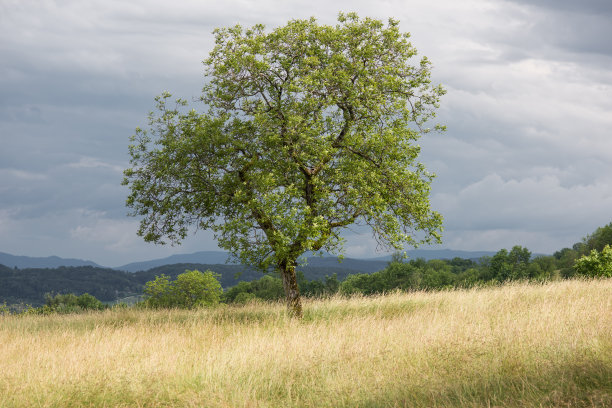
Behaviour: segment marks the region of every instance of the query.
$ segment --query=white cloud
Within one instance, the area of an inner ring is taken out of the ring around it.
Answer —
[[[119,173],[123,172],[124,168],[120,166],[111,164],[92,157],[81,157],[78,162],[73,162],[66,165],[67,167],[79,169],[88,168],[99,168],[111,170],[112,172]]]
[[[45,174],[17,169],[7,168],[9,169],[0,169],[0,180],[4,180],[5,182],[11,179],[18,181],[39,181],[48,179],[48,176]],[[0,188],[3,186],[0,184]]]
[[[70,235],[73,239],[85,241],[96,245],[100,245],[104,249],[120,253],[129,253],[134,247],[141,243],[135,232],[137,227],[135,222],[102,218],[95,218],[89,225],[79,225],[70,229]]]

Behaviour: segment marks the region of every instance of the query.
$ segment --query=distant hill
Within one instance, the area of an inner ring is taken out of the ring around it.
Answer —
[[[221,275],[218,279],[223,288],[227,288],[235,285],[240,281],[250,281],[258,279],[263,276],[262,272],[240,265],[216,264],[186,263],[179,263],[175,264],[163,265],[146,270],[142,270],[131,273],[137,283],[144,285],[147,282],[152,280],[157,276],[164,274],[170,276],[173,280],[178,275],[183,273],[187,270],[198,270],[203,272],[209,270]]]
[[[225,264],[228,257],[228,253],[221,251],[201,251],[189,254],[178,254],[163,258],[139,262],[135,262],[114,268],[115,269],[130,272],[146,271],[150,269],[166,265],[179,264]],[[236,263],[229,263],[234,265]]]
[[[383,269],[388,265],[388,260],[382,259],[365,259],[345,258],[340,262],[336,256],[326,256],[322,257],[312,256],[307,259],[306,265],[300,267],[297,269],[307,270],[310,268],[323,268],[346,269],[354,271],[353,273],[372,273]]]
[[[135,281],[140,284],[144,284],[149,281],[162,274],[167,275],[174,279],[178,275],[188,270],[192,270],[196,269],[202,271],[210,270],[221,275],[218,279],[224,288],[228,288],[237,284],[241,281],[252,281],[260,278],[265,275],[260,271],[253,268],[242,265],[228,264],[210,264],[188,263],[180,263],[178,264],[164,265],[144,271],[139,271],[132,273]],[[311,264],[303,266],[299,266],[297,270],[302,272],[307,280],[324,280],[326,276],[331,276],[336,273],[338,280],[344,280],[349,274],[370,273],[378,271],[383,269],[387,266],[387,262],[365,262],[357,260],[345,260],[342,264],[338,264],[336,257],[322,262],[315,262],[316,265]],[[274,275],[273,271],[269,272]]]
[[[17,269],[0,265],[0,303],[27,303],[37,306],[43,304],[45,293],[72,293],[79,295],[87,292],[104,301],[112,301],[124,296],[141,293],[142,285],[134,279],[133,274],[121,271],[91,266],[63,266],[55,268],[31,268]]]
[[[234,263],[225,263],[228,257],[227,252],[217,251],[203,251],[190,254],[179,254],[164,258],[141,262],[136,262],[115,268],[113,269],[131,272],[148,271],[154,268],[162,267],[166,265],[184,264],[217,265],[217,268],[230,265],[235,266],[237,270],[249,269],[247,267]],[[307,267],[320,267],[344,269],[350,269],[359,272],[374,272],[386,267],[388,261],[383,259],[369,260],[346,258],[339,262],[337,257],[327,256],[322,257],[312,256],[307,261]]]
[[[229,265],[238,265],[232,262],[226,263],[228,253],[221,251],[200,251],[195,253],[185,254],[178,254],[163,258],[139,262],[134,262],[121,266],[112,269],[130,272],[144,271],[166,265],[180,264]],[[58,256],[40,257],[18,256],[0,252],[0,264],[12,268],[24,269],[29,268],[57,268],[63,266],[70,267],[85,266],[104,267],[92,261],[79,259],[56,257]],[[346,258],[341,262],[334,256],[327,255],[323,257],[310,256],[307,261],[308,266],[312,266],[355,270],[368,273],[377,271],[385,267],[387,262],[391,261],[391,255],[368,259]],[[424,249],[406,251],[409,259],[422,258],[426,260],[437,259],[451,259],[457,257],[467,259],[478,259],[484,256],[493,256],[496,252],[488,251],[462,251],[447,249],[434,250]]]
[[[0,264],[12,268],[17,268],[21,269],[30,268],[57,268],[63,266],[69,267],[84,266],[88,266],[101,267],[101,266],[91,261],[68,258],[61,258],[56,256],[42,257],[17,256],[6,253],[0,252]]]
[[[426,260],[439,259],[449,259],[458,258],[476,260],[481,258],[484,256],[492,256],[496,254],[496,251],[467,251],[447,249],[417,249],[405,251],[409,260],[414,259],[422,258]],[[391,255],[380,257],[370,259],[370,260],[385,261],[391,261]]]
[[[189,254],[178,254],[163,258],[140,262],[135,262],[114,268],[114,269],[132,272],[145,271],[165,265],[182,264],[192,264],[215,265],[223,264],[230,265],[239,265],[235,263],[226,263],[228,256],[227,252],[219,251],[201,251]],[[375,258],[366,259],[346,258],[340,263],[337,257],[327,255],[322,257],[316,256],[311,256],[307,258],[307,266],[326,267],[344,269],[349,269],[367,273],[374,272],[383,269],[391,259],[391,255]],[[435,250],[418,249],[406,251],[409,259],[413,259],[422,258],[426,260],[437,259],[452,259],[456,257],[467,259],[478,259],[484,256],[493,256],[496,252],[488,251],[460,251],[447,249]]]

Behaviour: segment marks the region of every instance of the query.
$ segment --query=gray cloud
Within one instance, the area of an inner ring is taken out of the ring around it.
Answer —
[[[145,126],[147,112],[153,108],[153,97],[166,89],[184,98],[197,97],[204,82],[202,61],[213,45],[212,28],[234,24],[278,26],[293,18],[318,17],[322,23],[334,23],[338,11],[357,11],[361,16],[397,17],[420,53],[434,61],[433,79],[448,87],[437,119],[450,128],[443,134],[429,134],[421,140],[423,162],[438,176],[433,185],[432,202],[446,218],[445,247],[472,250],[493,250],[522,243],[537,252],[549,252],[571,244],[598,226],[610,222],[612,187],[612,116],[611,28],[611,7],[608,1],[441,1],[329,2],[321,1],[255,2],[234,0],[229,2],[97,1],[85,2],[71,0],[54,3],[9,2],[0,6],[0,138],[0,250],[17,254],[80,257],[111,265],[182,252],[217,248],[209,232],[199,232],[178,249],[146,245],[136,236],[137,220],[126,217],[124,202],[127,191],[120,185],[122,169],[128,165],[127,144],[135,126]],[[348,233],[347,252],[353,256],[374,255],[376,247],[369,233],[358,228]]]
[[[536,0],[510,0],[505,3],[512,10],[515,17],[514,24],[521,26],[521,33],[514,37],[514,54],[528,54],[533,57],[545,55],[549,57],[555,56],[560,59],[574,59],[564,53],[584,55],[589,54],[598,54],[608,57],[612,57],[612,46],[608,40],[612,35],[612,4],[606,0],[592,0],[579,2],[571,1]],[[491,37],[495,41],[503,41],[503,37]]]
[[[571,0],[508,0],[511,2],[533,6],[536,6],[551,11],[559,11],[559,10],[576,14],[589,14],[600,15],[605,14],[612,15],[612,4],[607,0],[587,0],[578,2]]]

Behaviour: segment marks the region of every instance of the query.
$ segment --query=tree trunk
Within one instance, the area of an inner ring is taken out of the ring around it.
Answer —
[[[287,305],[289,313],[292,317],[301,318],[303,317],[301,299],[299,289],[297,282],[296,269],[296,261],[285,261],[279,265],[281,275],[286,296]]]

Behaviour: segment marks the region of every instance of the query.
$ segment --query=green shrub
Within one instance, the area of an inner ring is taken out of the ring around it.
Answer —
[[[241,292],[234,298],[233,302],[236,303],[241,304],[245,304],[256,299],[256,298],[255,294],[246,292]]]
[[[181,308],[188,309],[201,306],[211,306],[219,303],[223,290],[217,278],[221,275],[216,274],[211,271],[202,272],[195,270],[191,271],[187,270],[185,273],[178,275],[175,281],[170,281],[169,277],[165,275],[157,276],[154,281],[147,282],[145,286],[144,293],[146,297],[145,306],[156,308]]]
[[[77,305],[85,310],[101,310],[105,309],[105,305],[98,299],[89,293],[85,293],[77,297]]]
[[[146,283],[143,293],[146,297],[145,304],[150,307],[157,308],[168,308],[173,307],[173,289],[170,281],[170,277],[164,274],[156,276],[154,280]]]
[[[38,312],[42,314],[58,313],[62,314],[73,313],[79,313],[84,311],[99,310],[105,309],[106,307],[102,302],[92,295],[85,293],[79,296],[71,293],[66,294],[57,294],[54,296],[51,294],[45,294],[45,305],[38,309]]]
[[[10,314],[10,310],[7,305],[6,302],[4,302],[0,304],[0,316],[5,315],[6,315]]]
[[[574,266],[575,272],[580,275],[592,277],[612,277],[612,248],[610,245],[606,245],[600,252],[595,249],[592,250],[589,255],[586,255],[577,260]]]

